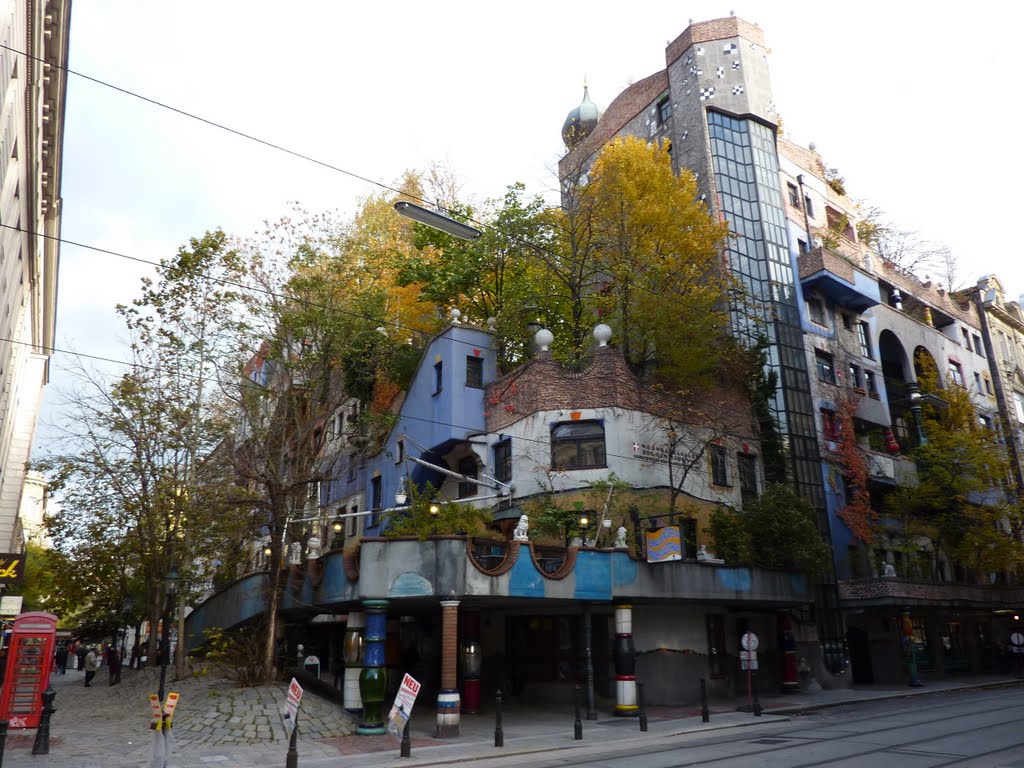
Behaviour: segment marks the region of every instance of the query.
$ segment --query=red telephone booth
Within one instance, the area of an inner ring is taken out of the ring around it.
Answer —
[[[55,650],[57,616],[43,612],[29,612],[21,614],[15,618],[8,648],[3,678],[3,686],[0,692],[0,719],[8,719],[10,728],[35,728],[39,726],[42,704],[41,695],[48,686]]]

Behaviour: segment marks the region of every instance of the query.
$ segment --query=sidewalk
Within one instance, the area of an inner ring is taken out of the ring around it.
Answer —
[[[735,710],[738,703],[712,705],[709,723],[702,723],[699,708],[651,707],[648,712],[649,732],[641,734],[637,718],[615,718],[603,710],[595,721],[582,720],[583,741],[574,741],[574,714],[571,702],[560,708],[526,707],[520,700],[508,704],[503,714],[504,748],[494,748],[494,708],[477,715],[463,715],[461,737],[453,740],[434,739],[434,708],[418,704],[411,722],[412,757],[400,759],[398,741],[392,736],[354,736],[355,721],[330,703],[309,694],[303,698],[299,720],[298,761],[301,768],[354,768],[367,765],[367,754],[375,754],[373,764],[409,767],[475,761],[480,768],[496,757],[505,765],[516,762],[515,758],[542,751],[573,750],[573,758],[604,752],[613,744],[617,748],[647,746],[680,734],[725,728],[748,727],[785,721],[791,714],[850,703],[935,694],[946,691],[1024,685],[1024,681],[989,675],[930,682],[925,687],[875,686],[761,697],[762,717]],[[30,754],[35,731],[11,731],[2,767],[107,768],[148,765],[152,735],[148,728],[148,693],[156,691],[157,671],[125,671],[123,685],[109,688],[103,671],[90,689],[84,689],[81,672],[53,677],[57,710],[51,725],[50,755],[34,757]],[[177,745],[169,764],[175,768],[225,767],[280,768],[286,762],[287,736],[276,711],[284,704],[284,685],[241,690],[207,678],[195,678],[167,685],[167,690],[182,692],[174,729]]]

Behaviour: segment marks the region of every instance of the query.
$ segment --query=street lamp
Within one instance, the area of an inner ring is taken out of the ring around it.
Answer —
[[[462,223],[443,215],[406,201],[399,201],[394,204],[395,211],[404,216],[425,225],[462,239],[475,240],[481,236],[480,230]]]
[[[176,596],[179,577],[177,566],[172,564],[166,578],[166,601],[162,623],[160,663],[161,667],[158,694],[158,698],[161,709],[163,731],[166,732],[166,712],[164,707],[166,671],[170,661],[170,624],[173,607]]]
[[[337,549],[342,547],[344,543],[343,535],[344,527],[344,520],[339,509],[331,525],[333,536],[331,544],[331,549]]]
[[[429,507],[429,513],[430,513],[433,525],[433,535],[437,535],[437,519],[440,512],[440,506],[436,503],[431,503]]]

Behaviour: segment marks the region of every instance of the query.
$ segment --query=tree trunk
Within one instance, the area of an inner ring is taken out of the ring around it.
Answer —
[[[269,682],[273,680],[275,659],[276,641],[277,610],[280,598],[279,582],[281,571],[281,555],[274,543],[276,536],[272,538],[272,559],[269,575],[266,621],[266,640],[264,648],[263,669],[264,682]]]

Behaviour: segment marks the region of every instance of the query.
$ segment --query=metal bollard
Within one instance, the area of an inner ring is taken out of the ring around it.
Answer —
[[[707,696],[707,687],[705,678],[701,678],[700,682],[701,694],[701,714],[702,722],[706,723],[710,720]]]
[[[56,694],[52,686],[50,686],[41,694],[42,702],[42,713],[32,750],[32,755],[42,755],[49,754],[49,745],[50,723],[51,718],[56,709],[53,704]]]
[[[293,723],[293,728],[289,742],[289,746],[286,757],[286,768],[298,768],[297,740],[298,726],[297,722],[298,718],[297,711]]]
[[[576,684],[575,689],[574,704],[575,710],[574,733],[574,740],[582,740],[583,736],[582,733],[581,708],[581,686]]]
[[[762,708],[760,704],[758,696],[757,676],[756,671],[753,675],[753,681],[752,685],[753,691],[753,703],[752,708],[754,716],[759,717],[762,715]]]
[[[0,768],[2,768],[5,746],[8,730],[9,720],[3,718],[0,722]]]
[[[641,732],[648,732],[648,723],[644,693],[644,683],[640,681],[636,681],[637,690],[639,717],[639,727]]]
[[[502,707],[502,693],[499,688],[496,692],[496,703],[494,745],[496,747],[503,747]]]
[[[410,725],[411,718],[406,720],[403,730],[400,747],[400,757],[405,758],[411,757]]]

